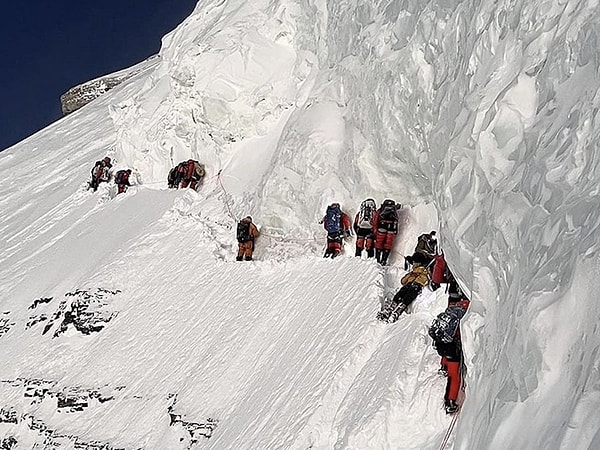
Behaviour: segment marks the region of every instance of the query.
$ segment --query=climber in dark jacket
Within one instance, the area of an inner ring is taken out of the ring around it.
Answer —
[[[460,302],[450,306],[434,320],[429,332],[430,336],[434,339],[433,346],[441,357],[441,366],[439,373],[447,377],[447,383],[444,398],[446,413],[451,414],[456,413],[459,407],[457,402],[461,386],[462,380],[461,366],[462,364],[462,346],[460,332],[460,321],[467,310],[469,306],[469,301],[463,298]],[[451,332],[450,330],[453,326],[457,327]],[[445,330],[444,334],[440,330]]]
[[[133,171],[130,169],[120,170],[115,174],[115,183],[118,187],[118,194],[126,192],[128,186],[132,186],[129,181],[129,177]]]
[[[417,245],[413,255],[405,257],[405,263],[410,264],[418,264],[427,267],[432,263],[437,252],[437,241],[435,237],[436,233],[434,230],[429,233],[426,233],[419,236]]]

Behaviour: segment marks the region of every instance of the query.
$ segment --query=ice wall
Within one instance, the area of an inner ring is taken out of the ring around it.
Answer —
[[[469,370],[468,401],[459,426],[456,448],[588,448],[599,427],[599,419],[590,419],[598,405],[597,365],[598,337],[595,286],[590,280],[598,276],[599,200],[598,107],[599,103],[598,2],[489,2],[372,2],[330,3],[327,66],[335,64],[349,104],[346,120],[373,145],[373,158],[393,173],[412,172],[417,187],[434,198],[441,217],[444,245],[454,268],[473,291],[474,302],[465,331]]]
[[[464,332],[469,371],[467,404],[458,427],[456,448],[588,448],[600,426],[588,413],[598,407],[599,388],[597,384],[598,318],[593,280],[598,276],[599,207],[598,186],[598,11],[597,1],[324,1],[282,1],[201,1],[192,16],[164,40],[161,65],[147,85],[130,101],[115,106],[112,111],[120,142],[120,157],[140,169],[146,181],[163,180],[170,165],[190,156],[204,160],[214,171],[221,170],[239,205],[260,213],[269,228],[279,229],[294,222],[300,229],[311,229],[323,205],[335,196],[353,206],[365,195],[392,196],[407,204],[421,197],[433,200],[440,214],[443,244],[452,266],[472,293],[474,302]],[[228,181],[228,170],[255,158],[265,162],[263,172]]]

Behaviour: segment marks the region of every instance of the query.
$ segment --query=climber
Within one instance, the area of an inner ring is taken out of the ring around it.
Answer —
[[[395,201],[390,199],[386,199],[375,213],[373,221],[373,232],[375,236],[375,252],[377,261],[382,265],[386,265],[394,242],[395,237],[398,231],[398,223],[397,210],[400,205],[396,205]]]
[[[465,294],[455,278],[450,271],[450,277],[448,283],[448,287],[447,291],[448,295],[448,306],[453,306],[460,303],[462,301],[469,300]]]
[[[167,180],[168,182],[168,188],[173,188],[177,189],[179,186],[181,180],[181,176],[179,170],[179,165],[174,167],[169,171]]]
[[[468,299],[463,299],[458,303],[448,307],[445,311],[439,314],[434,320],[429,330],[429,334],[433,340],[433,346],[441,357],[441,366],[439,373],[447,377],[447,383],[444,398],[446,414],[452,414],[457,412],[459,407],[457,401],[461,386],[462,347],[460,333],[460,321],[468,309],[469,303]]]
[[[236,259],[238,261],[244,260],[249,261],[253,259],[254,243],[256,238],[261,234],[252,221],[251,216],[247,216],[240,221],[237,226],[237,232],[236,236],[238,241],[238,253]]]
[[[371,198],[368,198],[361,203],[360,208],[355,217],[353,227],[357,237],[356,244],[356,249],[355,256],[360,257],[362,254],[363,250],[366,250],[368,258],[374,257],[374,245],[373,220],[377,209],[375,200]]]
[[[435,237],[436,233],[435,231],[430,231],[432,232],[423,234],[418,237],[418,242],[413,255],[405,257],[405,270],[409,264],[419,264],[427,267],[432,263],[437,252],[437,241]]]
[[[130,169],[120,170],[115,174],[115,180],[114,178],[115,183],[118,187],[118,194],[126,192],[128,186],[132,186],[129,181],[129,177],[133,171]]]
[[[412,271],[403,276],[401,280],[402,287],[395,295],[392,300],[385,303],[380,311],[377,315],[377,319],[383,321],[390,323],[395,322],[398,318],[407,308],[421,293],[423,288],[429,284],[429,271],[424,266],[415,266]]]
[[[111,158],[107,156],[100,160],[96,162],[91,172],[91,181],[88,182],[88,189],[93,189],[93,192],[97,190],[101,182],[108,182],[110,178],[110,171],[112,167]]]
[[[431,277],[430,286],[433,291],[438,289],[442,283],[448,283],[451,277],[451,273],[446,263],[443,251],[433,256],[434,257],[431,270]]]
[[[180,167],[179,172],[181,177],[181,181],[180,188],[186,188],[189,186],[191,189],[196,190],[198,185],[205,175],[205,166],[197,161],[190,159],[187,161],[182,163],[177,167]]]
[[[343,246],[343,238],[351,236],[351,224],[349,216],[345,213],[341,211],[339,203],[333,203],[327,207],[326,214],[320,223],[323,223],[324,227],[327,232],[327,246],[324,256],[325,258],[329,257],[334,258],[340,254]]]
[[[430,285],[431,289],[435,291],[442,283],[447,283],[448,303],[448,307],[457,304],[462,300],[468,299],[467,297],[461,288],[447,264],[443,252],[442,252],[434,256],[433,268],[431,271],[431,278]]]

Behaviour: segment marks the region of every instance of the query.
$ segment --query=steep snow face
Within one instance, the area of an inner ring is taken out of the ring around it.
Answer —
[[[201,2],[194,15],[164,41],[163,62],[154,79],[140,92],[138,102],[114,115],[124,155],[144,160],[152,175],[163,177],[168,164],[157,170],[156,161],[176,160],[191,155],[208,161],[238,196],[236,206],[260,214],[271,229],[303,235],[318,230],[314,221],[330,199],[341,198],[353,208],[364,195],[393,196],[404,202],[433,200],[439,212],[446,252],[476,301],[466,331],[470,370],[470,412],[463,414],[457,444],[466,448],[495,442],[499,449],[522,444],[522,433],[502,433],[503,427],[521,422],[520,413],[541,417],[529,445],[584,446],[590,435],[574,437],[568,428],[581,423],[580,410],[598,394],[588,386],[598,367],[586,353],[595,354],[598,312],[591,289],[574,281],[585,272],[597,276],[599,205],[598,195],[598,6],[596,1],[558,2],[505,1],[431,2],[355,1],[339,2]],[[567,320],[545,322],[577,299],[571,318],[590,317],[574,326]],[[537,412],[542,403],[552,412],[560,405],[570,412],[558,420]],[[237,170],[252,161],[261,161],[259,173],[240,175]],[[143,142],[144,152],[132,151]],[[561,369],[563,378],[552,375]]]
[[[192,15],[164,40],[160,61],[86,107],[2,154],[0,167],[12,176],[1,179],[2,230],[0,344],[12,360],[0,370],[2,397],[19,423],[0,422],[0,431],[33,445],[47,437],[55,446],[73,447],[65,433],[128,448],[189,448],[438,448],[449,421],[438,409],[444,383],[435,376],[437,358],[428,345],[425,327],[444,305],[443,293],[427,293],[398,325],[386,328],[371,322],[382,296],[398,287],[400,256],[412,250],[416,234],[439,227],[446,256],[474,300],[462,327],[468,368],[466,403],[457,426],[454,448],[594,448],[599,446],[598,311],[592,294],[600,271],[598,180],[598,7],[596,2],[487,1],[454,2],[209,0],[200,2]],[[390,197],[409,205],[387,276],[368,261],[320,261],[321,219],[325,204],[337,200],[351,214],[365,196]],[[107,150],[120,167],[133,167],[138,185],[119,198],[108,185],[95,195],[73,186]],[[264,228],[255,263],[235,265],[232,219],[251,213]],[[164,192],[166,174],[173,164],[190,157],[203,161],[209,172],[200,193]],[[83,336],[61,322],[74,300],[104,317],[99,334]],[[70,416],[64,398],[87,401],[83,412]],[[31,175],[42,172],[47,182]]]

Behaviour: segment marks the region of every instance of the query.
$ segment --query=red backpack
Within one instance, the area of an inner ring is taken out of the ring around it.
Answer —
[[[449,281],[447,277],[447,267],[445,259],[443,254],[436,254],[434,257],[434,263],[432,272],[432,276],[431,278],[433,282],[438,284],[445,283]]]

